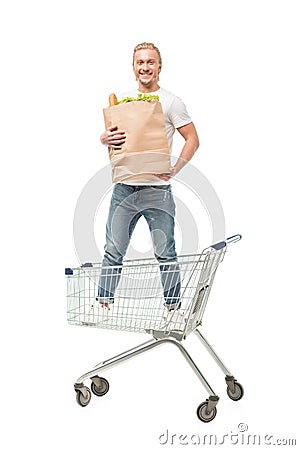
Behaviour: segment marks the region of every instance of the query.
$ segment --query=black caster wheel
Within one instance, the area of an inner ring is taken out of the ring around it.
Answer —
[[[109,388],[109,384],[107,380],[105,378],[101,377],[97,377],[97,378],[97,382],[99,381],[101,383],[100,386],[97,386],[97,385],[93,380],[91,384],[91,389],[93,393],[97,396],[103,396],[108,392]],[[92,377],[95,379],[96,377]]]
[[[240,383],[236,382],[234,382],[234,386],[235,390],[233,393],[230,389],[228,385],[227,388],[227,394],[231,400],[236,401],[240,400],[243,396],[244,395],[244,391],[242,386]]]
[[[89,403],[91,399],[91,392],[89,388],[86,388],[86,398],[80,390],[76,391],[76,400],[79,405],[83,407],[87,406]]]
[[[197,416],[200,420],[204,422],[208,422],[212,421],[215,417],[217,413],[217,411],[216,407],[213,408],[210,413],[207,413],[207,408],[208,402],[206,401],[202,403],[201,403],[197,409]]]

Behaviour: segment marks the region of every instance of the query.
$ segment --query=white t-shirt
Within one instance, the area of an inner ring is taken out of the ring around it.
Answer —
[[[172,152],[173,136],[176,129],[192,122],[185,105],[181,99],[163,88],[159,88],[158,90],[146,94],[154,95],[158,95],[160,103],[161,103],[164,115],[166,130],[170,151]],[[148,176],[146,178],[135,180],[129,180],[122,182],[131,185],[155,185],[170,184],[169,182],[165,182],[154,176]],[[119,98],[119,100],[125,97],[136,97],[140,92],[136,89],[122,94]]]

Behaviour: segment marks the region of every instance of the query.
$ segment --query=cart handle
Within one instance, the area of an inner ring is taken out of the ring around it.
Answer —
[[[234,235],[226,239],[226,244],[234,243],[237,242],[242,239],[242,235],[241,234],[237,234],[235,235]]]
[[[224,241],[221,241],[216,243],[210,246],[215,250],[220,250],[225,247],[229,244],[234,242],[238,242],[243,237],[239,234],[235,235],[234,235],[228,238]]]

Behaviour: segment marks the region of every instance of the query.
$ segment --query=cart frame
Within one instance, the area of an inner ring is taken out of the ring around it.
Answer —
[[[225,375],[228,397],[235,401],[239,400],[243,397],[244,391],[242,386],[235,378],[197,327],[202,326],[202,319],[217,269],[227,250],[228,244],[239,241],[242,235],[237,234],[204,250],[200,256],[204,256],[201,267],[200,274],[197,280],[197,286],[194,286],[193,299],[188,298],[188,305],[185,309],[184,326],[179,329],[173,329],[168,326],[164,327],[159,326],[154,329],[134,329],[129,331],[143,331],[151,334],[152,338],[141,344],[99,363],[91,370],[80,376],[74,384],[77,402],[82,406],[87,406],[91,399],[91,391],[97,396],[104,396],[109,391],[109,382],[98,374],[140,354],[164,344],[172,344],[176,346],[201,382],[208,394],[208,398],[197,407],[197,417],[203,422],[209,422],[215,418],[217,411],[216,406],[219,400],[219,396],[215,392],[181,342],[192,332],[194,333]],[[110,328],[109,322],[95,323],[91,324],[80,321],[78,314],[74,316],[73,308],[70,323],[75,319],[75,324],[84,325],[95,325],[100,328]],[[74,269],[66,269],[66,275],[71,279],[74,275]],[[87,379],[91,379],[91,390],[83,384]],[[94,265],[86,264],[82,266],[86,271]],[[202,273],[206,273],[203,279]],[[188,287],[189,279],[185,287]],[[207,264],[208,260],[211,264]]]

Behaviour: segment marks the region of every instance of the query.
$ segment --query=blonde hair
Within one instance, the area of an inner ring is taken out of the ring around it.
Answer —
[[[147,42],[143,42],[135,46],[133,54],[133,65],[134,63],[134,58],[136,51],[143,49],[151,49],[156,51],[158,55],[160,68],[161,68],[162,64],[162,60],[160,52],[158,48],[152,43]]]

